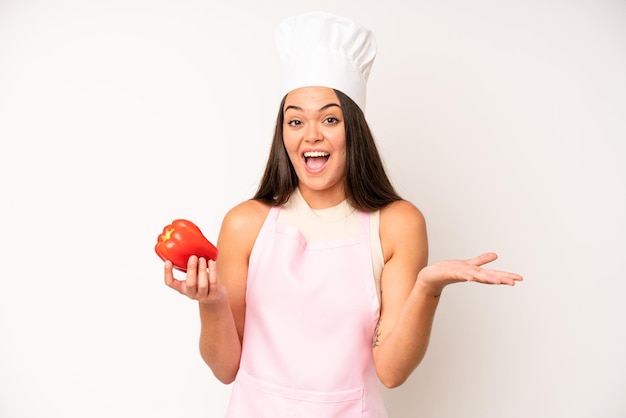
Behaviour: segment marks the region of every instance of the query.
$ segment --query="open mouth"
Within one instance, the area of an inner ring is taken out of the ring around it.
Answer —
[[[312,151],[310,152],[305,152],[303,155],[305,163],[308,168],[313,170],[321,168],[328,160],[330,156],[330,153],[321,151]]]

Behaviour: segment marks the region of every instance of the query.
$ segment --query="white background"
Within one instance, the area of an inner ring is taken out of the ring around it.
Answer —
[[[163,285],[162,265],[152,250],[160,229],[177,216],[192,219],[214,241],[225,211],[253,194],[266,160],[278,105],[278,65],[272,38],[276,25],[288,15],[318,9],[347,16],[374,29],[380,50],[370,78],[367,115],[392,179],[402,195],[420,207],[428,220],[432,261],[473,256],[488,250],[501,254],[494,267],[524,274],[525,281],[514,288],[461,284],[444,291],[427,357],[403,387],[384,391],[391,417],[452,418],[623,418],[626,414],[625,200],[626,80],[626,3],[620,0],[440,1],[236,1],[163,0],[71,1],[0,0],[0,214],[3,226],[0,238],[0,416],[4,418],[75,417],[222,417],[231,387],[219,384],[199,357],[197,306]]]

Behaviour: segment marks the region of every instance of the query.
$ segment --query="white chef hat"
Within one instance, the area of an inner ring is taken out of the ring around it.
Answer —
[[[348,19],[324,12],[312,12],[286,18],[279,26],[276,35],[276,44],[283,69],[281,88],[281,97],[297,88],[311,86],[329,87],[340,91],[348,96],[363,110],[365,109],[366,85],[372,65],[376,55],[376,46],[373,34],[368,28],[363,27]]]

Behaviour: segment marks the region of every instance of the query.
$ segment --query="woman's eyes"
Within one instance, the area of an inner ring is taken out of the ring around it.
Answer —
[[[323,123],[331,125],[337,124],[339,121],[339,119],[335,117],[328,117],[323,120]],[[294,119],[290,120],[286,123],[290,126],[295,127],[302,125],[304,123],[300,120]]]

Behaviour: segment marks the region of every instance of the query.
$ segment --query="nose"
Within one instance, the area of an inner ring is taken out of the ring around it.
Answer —
[[[317,124],[313,123],[309,123],[307,126],[305,134],[305,140],[309,141],[310,142],[317,142],[323,140],[323,135],[320,128]]]

